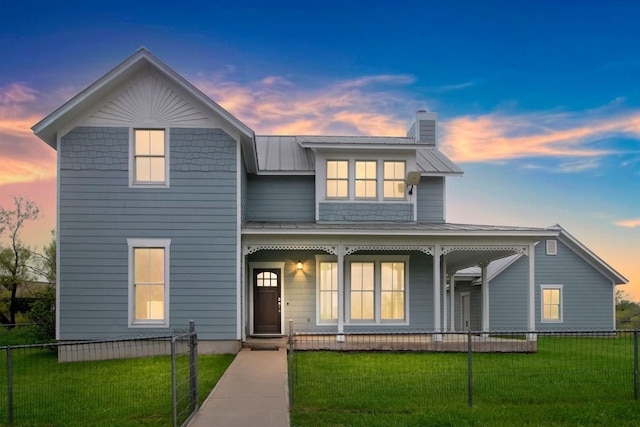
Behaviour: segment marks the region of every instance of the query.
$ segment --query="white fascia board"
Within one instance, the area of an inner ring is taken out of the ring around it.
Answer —
[[[538,232],[508,231],[499,233],[486,231],[432,231],[410,230],[387,230],[365,229],[281,229],[276,228],[272,229],[246,229],[242,230],[242,235],[265,235],[280,236],[285,235],[290,236],[301,235],[320,235],[351,236],[384,236],[417,237],[493,237],[497,238],[510,237],[537,238],[550,237],[556,237],[558,233],[544,231]]]
[[[401,150],[414,151],[420,148],[415,146],[414,144],[360,144],[338,143],[327,143],[323,144],[313,143],[299,143],[303,148],[320,149],[343,150],[348,150],[352,149],[359,150]]]
[[[315,171],[268,171],[261,170],[263,171],[258,170],[260,171],[257,171],[256,175],[279,176],[288,176],[292,175],[301,176],[313,176],[315,175]]]

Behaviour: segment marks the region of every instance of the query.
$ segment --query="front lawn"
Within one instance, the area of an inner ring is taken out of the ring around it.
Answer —
[[[467,354],[460,353],[384,353],[296,352],[294,366],[294,406],[291,412],[292,426],[481,426],[542,425],[549,426],[598,425],[636,426],[640,424],[640,402],[634,400],[633,365],[633,340],[629,338],[589,338],[581,337],[561,338],[543,337],[538,344],[538,352],[533,354],[507,354],[473,353],[473,407],[468,406]]]
[[[171,383],[171,357],[153,357],[58,364],[56,352],[46,349],[17,349],[13,354],[13,382],[14,422],[16,426],[168,426],[172,424]],[[234,355],[199,355],[198,362],[199,402],[203,402],[233,359]],[[6,386],[7,382],[7,361],[6,352],[2,351],[0,355],[0,383],[3,391],[0,395],[0,425],[6,425],[8,414]]]

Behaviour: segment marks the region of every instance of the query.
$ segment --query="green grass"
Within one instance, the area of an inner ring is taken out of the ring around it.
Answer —
[[[635,426],[640,424],[640,402],[633,400],[633,348],[631,339],[574,337],[570,338],[540,338],[537,354],[512,354],[473,353],[473,407],[468,408],[467,355],[458,353],[370,353],[296,352],[294,365],[295,383],[294,395],[295,403],[291,413],[292,426],[509,426],[513,425],[544,426],[600,425]]]
[[[171,385],[171,362],[169,357],[156,357],[58,364],[55,352],[50,350],[18,349],[13,355],[14,411],[15,426],[146,426],[172,425]],[[199,401],[204,400],[233,359],[234,355],[200,355],[198,361]],[[0,395],[0,425],[7,423],[6,382],[6,352],[0,352],[0,383],[3,391]]]

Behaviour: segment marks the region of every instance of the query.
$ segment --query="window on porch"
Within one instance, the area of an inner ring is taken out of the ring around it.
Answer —
[[[338,267],[337,262],[320,262],[320,285],[319,290],[320,312],[320,321],[336,321],[338,318]]]

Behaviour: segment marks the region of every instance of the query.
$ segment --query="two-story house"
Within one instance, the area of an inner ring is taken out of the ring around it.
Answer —
[[[234,351],[249,335],[285,335],[290,319],[298,330],[330,332],[408,330],[444,331],[469,328],[514,327],[535,330],[551,327],[614,328],[614,286],[627,280],[560,228],[531,228],[452,224],[446,222],[446,180],[463,172],[438,149],[437,114],[420,110],[409,124],[406,137],[258,135],[142,47],[135,53],[33,127],[34,133],[58,152],[58,252],[57,337],[61,340],[82,340],[163,331],[185,327],[190,319],[195,320],[203,351]]]

